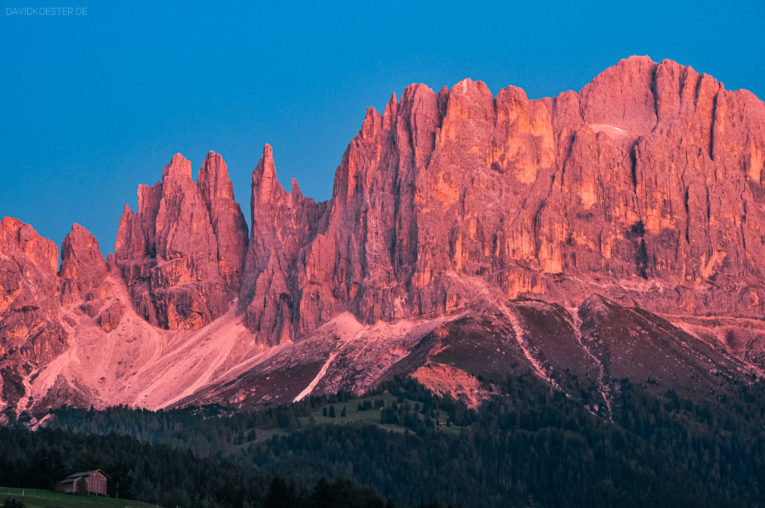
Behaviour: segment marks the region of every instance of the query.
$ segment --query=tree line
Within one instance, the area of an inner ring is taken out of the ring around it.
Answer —
[[[655,387],[620,380],[615,388],[610,419],[581,402],[597,398],[584,390],[575,398],[551,389],[531,374],[508,378],[497,386],[498,394],[475,411],[454,400],[437,396],[410,379],[391,380],[360,401],[344,392],[250,413],[236,413],[220,406],[155,412],[118,407],[103,411],[64,409],[55,413],[51,428],[32,433],[18,429],[0,429],[0,485],[48,486],[64,471],[101,467],[119,481],[120,494],[167,505],[198,506],[309,506],[333,493],[341,497],[326,506],[418,506],[437,503],[443,506],[759,506],[765,498],[765,442],[761,437],[761,423],[765,414],[765,391],[762,384],[736,386],[716,400],[691,401],[670,390],[659,394]],[[353,422],[341,415],[344,409],[380,412],[374,423]],[[335,423],[316,423],[313,414],[336,407]]]

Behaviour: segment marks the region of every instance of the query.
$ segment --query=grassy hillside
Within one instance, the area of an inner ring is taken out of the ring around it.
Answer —
[[[429,426],[435,425],[434,429],[450,433],[458,433],[462,426],[453,425],[449,421],[447,427],[447,414],[438,410],[426,411],[428,415],[423,413],[423,404],[419,401],[401,396],[395,396],[389,393],[383,393],[374,395],[355,398],[342,402],[336,402],[318,401],[311,409],[310,418],[303,417],[298,419],[302,425],[315,424],[369,424],[378,426],[387,430],[405,432],[411,425],[405,425],[403,421],[395,421],[391,418],[386,419],[383,415],[385,409],[398,408],[421,422],[426,422],[430,417]],[[331,415],[334,408],[335,417]]]
[[[98,508],[102,507],[117,508],[131,508],[155,507],[156,505],[131,500],[108,498],[100,496],[78,496],[70,494],[61,494],[47,490],[14,488],[0,487],[0,503],[9,498],[14,498],[24,503],[27,508]]]

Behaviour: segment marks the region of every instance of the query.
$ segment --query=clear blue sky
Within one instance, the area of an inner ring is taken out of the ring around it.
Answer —
[[[10,215],[32,224],[40,233],[60,243],[74,221],[95,233],[104,252],[111,252],[123,204],[135,206],[138,183],[154,183],[173,154],[179,151],[191,160],[196,174],[208,149],[221,153],[229,166],[237,198],[248,216],[250,175],[266,142],[273,145],[279,179],[288,187],[291,176],[297,178],[305,194],[321,200],[330,197],[333,176],[344,149],[359,128],[368,105],[382,109],[392,91],[399,94],[410,82],[422,82],[437,90],[467,77],[486,82],[494,93],[509,84],[523,87],[532,99],[580,89],[600,71],[631,54],[647,54],[657,61],[667,57],[713,75],[731,89],[746,88],[765,99],[765,0],[648,2],[436,2],[378,0],[287,2],[198,3],[186,1],[122,2],[22,0],[3,3],[0,15],[0,215]],[[12,16],[7,8],[29,6],[87,6],[87,16]]]

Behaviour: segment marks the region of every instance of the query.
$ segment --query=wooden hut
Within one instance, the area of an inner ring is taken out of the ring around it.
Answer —
[[[75,473],[56,483],[56,491],[64,493],[81,493],[88,494],[107,495],[107,487],[108,477],[101,469]],[[78,492],[78,485],[81,487]]]

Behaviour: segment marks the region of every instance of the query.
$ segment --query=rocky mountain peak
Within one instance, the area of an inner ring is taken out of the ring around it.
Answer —
[[[273,149],[269,144],[265,144],[263,150],[262,155],[255,169],[252,174],[253,206],[255,206],[255,199],[259,203],[267,203],[271,201],[278,201],[284,198],[285,192],[277,177],[273,156]]]
[[[0,221],[0,252],[6,253],[21,252],[42,270],[48,272],[57,270],[58,264],[58,248],[54,242],[39,235],[32,226],[12,217],[4,216]]]
[[[176,153],[168,164],[163,168],[162,175],[162,179],[163,183],[167,183],[169,181],[183,181],[192,179],[192,171],[191,162],[184,157],[181,153]]]
[[[214,192],[218,185],[211,185],[214,179],[222,189],[229,186],[224,164],[209,164],[205,170],[202,188],[210,194],[207,202],[191,177],[191,163],[178,153],[162,172],[163,180],[152,187],[144,185],[138,186],[139,208],[135,214],[126,209],[121,220],[115,246],[115,258],[130,292],[137,310],[150,322],[166,328],[198,328],[225,312],[236,288],[246,227],[236,218],[238,207],[232,198],[215,196]],[[223,246],[219,247],[219,239],[224,237]]]
[[[200,171],[198,179],[198,187],[203,200],[207,207],[217,246],[218,272],[223,278],[229,290],[235,293],[239,290],[241,277],[248,240],[248,229],[240,205],[234,200],[233,186],[228,174],[227,165],[221,156],[211,150],[207,155]]]
[[[61,251],[61,268],[59,272],[59,276],[62,282],[62,302],[71,302],[82,299],[102,283],[107,274],[107,266],[96,239],[88,230],[74,222],[70,231],[63,241]]]
[[[210,203],[215,198],[234,199],[233,186],[229,176],[227,166],[221,155],[210,150],[206,156],[198,176],[197,185],[202,196],[206,203]]]

